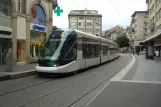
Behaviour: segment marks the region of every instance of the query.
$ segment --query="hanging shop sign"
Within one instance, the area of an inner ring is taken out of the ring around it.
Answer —
[[[46,26],[45,26],[34,24],[31,23],[30,26],[30,30],[38,31],[42,32],[46,32],[47,28],[46,30]]]

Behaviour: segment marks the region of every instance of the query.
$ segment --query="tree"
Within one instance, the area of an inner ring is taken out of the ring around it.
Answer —
[[[119,48],[125,47],[129,47],[130,44],[128,43],[130,42],[129,37],[128,39],[125,33],[122,33],[124,34],[120,34],[116,39],[116,43],[121,47]]]

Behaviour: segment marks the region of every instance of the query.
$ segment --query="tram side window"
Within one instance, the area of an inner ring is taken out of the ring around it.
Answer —
[[[83,54],[83,58],[92,58],[100,56],[99,55],[99,45],[98,44],[90,43],[93,41],[88,40],[88,42],[86,41],[87,42],[84,41],[82,46]]]
[[[107,55],[108,53],[108,47],[106,46],[102,46],[103,50],[103,55]]]
[[[82,51],[83,54],[83,58],[86,58],[87,56],[87,47],[84,41],[82,45],[82,49],[83,53]]]

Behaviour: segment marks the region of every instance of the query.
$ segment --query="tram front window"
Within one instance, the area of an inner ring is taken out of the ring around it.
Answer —
[[[51,56],[52,57],[54,52],[55,52],[58,47],[60,43],[60,39],[55,40],[57,39],[51,39],[47,42],[46,47],[45,45],[43,52],[44,50],[44,54],[41,56]]]
[[[52,34],[49,37],[43,48],[39,59],[42,60],[59,61],[61,63],[65,63],[66,61],[69,62],[75,59],[76,59],[77,53],[76,48],[77,50],[77,37],[76,33],[72,30],[65,30],[57,29],[55,30],[54,30]]]

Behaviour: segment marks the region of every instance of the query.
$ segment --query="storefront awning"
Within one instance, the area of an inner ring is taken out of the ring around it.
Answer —
[[[154,34],[154,35],[149,37],[142,41],[140,42],[143,43],[144,43],[153,39],[161,35],[161,30],[159,30],[159,31]]]

